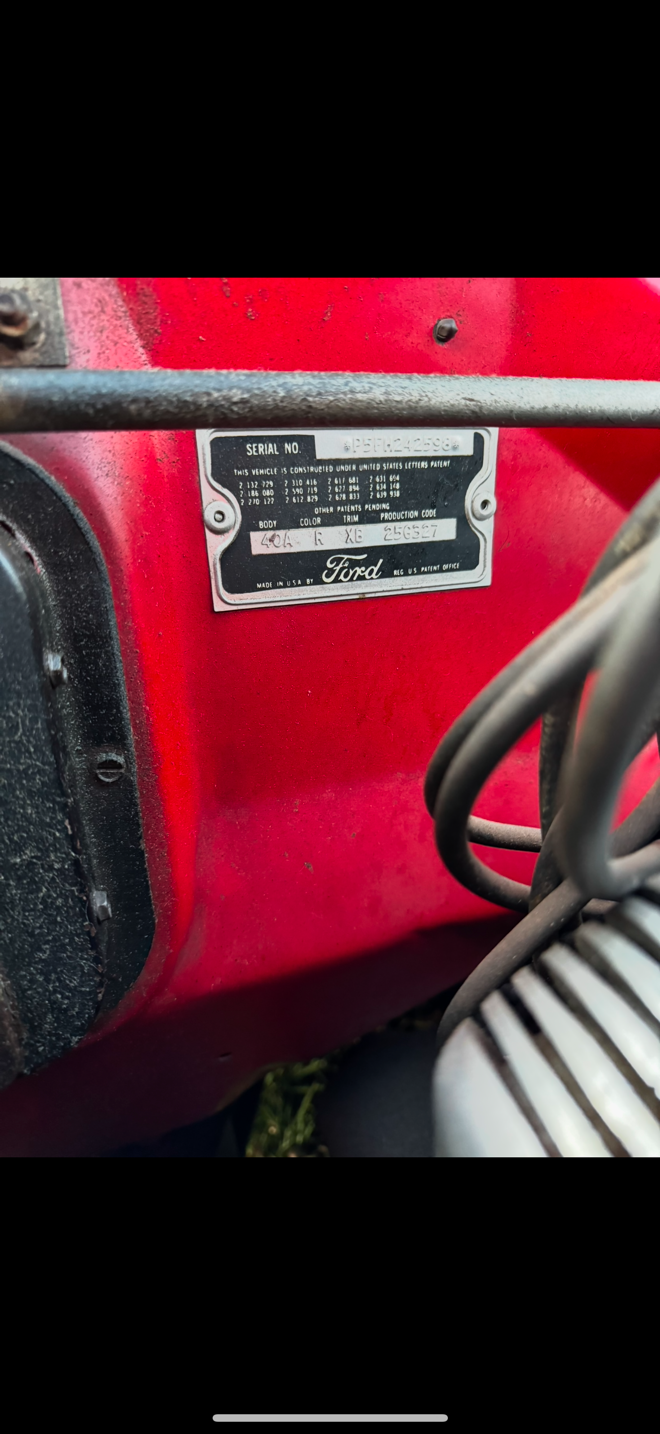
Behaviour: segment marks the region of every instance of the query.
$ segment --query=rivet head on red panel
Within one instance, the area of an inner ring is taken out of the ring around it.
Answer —
[[[433,334],[435,341],[439,344],[445,344],[455,337],[458,331],[458,326],[456,322],[452,317],[439,319],[434,326]]]

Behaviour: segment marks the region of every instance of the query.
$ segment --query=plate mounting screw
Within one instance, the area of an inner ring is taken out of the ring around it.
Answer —
[[[236,520],[235,515],[229,503],[225,500],[219,498],[207,505],[204,510],[204,522],[207,528],[214,533],[227,533],[235,526]]]
[[[482,492],[477,494],[472,501],[471,508],[473,517],[479,521],[484,521],[493,517],[497,506],[495,497],[491,494]]]

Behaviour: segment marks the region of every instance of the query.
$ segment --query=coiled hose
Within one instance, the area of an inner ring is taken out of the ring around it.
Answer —
[[[471,891],[491,902],[523,913],[523,919],[473,971],[449,1004],[439,1028],[440,1044],[498,986],[583,912],[591,916],[640,886],[660,869],[660,778],[625,821],[611,833],[618,794],[626,769],[657,728],[660,720],[660,479],[627,518],[597,564],[578,601],[499,674],[467,708],[444,736],[429,764],[423,793],[434,822],[437,848],[446,868]],[[540,829],[483,821],[470,813],[487,778],[509,750],[539,717],[543,717],[539,767]],[[531,888],[494,872],[474,855],[470,843],[539,853]],[[576,722],[585,680],[597,668],[599,675],[576,741]]]

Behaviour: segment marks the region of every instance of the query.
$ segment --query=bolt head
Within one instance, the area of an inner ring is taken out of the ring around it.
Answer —
[[[41,329],[39,316],[26,294],[16,290],[5,290],[0,292],[0,339],[6,343],[12,343],[18,347],[30,346],[37,342]]]
[[[455,336],[458,331],[458,325],[452,317],[449,317],[438,320],[434,326],[433,333],[434,340],[439,344],[446,344]]]
[[[115,783],[123,776],[126,764],[123,755],[114,751],[104,751],[95,758],[94,770],[98,780],[106,785]]]

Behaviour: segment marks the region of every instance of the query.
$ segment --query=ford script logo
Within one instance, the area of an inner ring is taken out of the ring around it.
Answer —
[[[378,578],[383,560],[379,560],[377,564],[368,567],[352,565],[357,562],[359,565],[360,559],[368,559],[368,553],[360,554],[347,554],[337,553],[328,558],[325,570],[322,575],[322,582],[331,583],[337,579],[342,582],[353,581],[361,578],[371,580]]]

